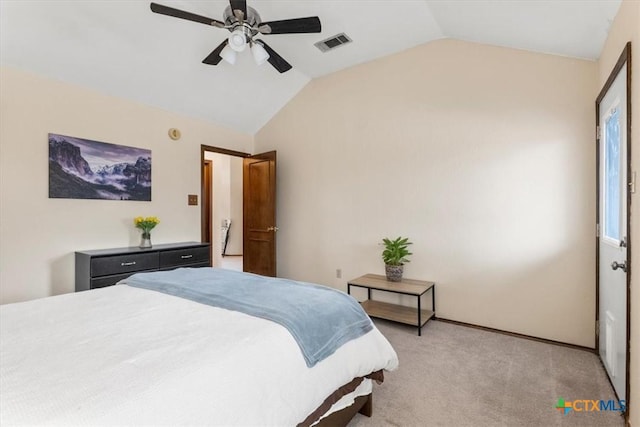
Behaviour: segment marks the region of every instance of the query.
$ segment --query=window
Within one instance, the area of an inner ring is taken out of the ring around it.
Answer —
[[[620,237],[621,181],[620,167],[621,169],[620,148],[620,109],[614,108],[605,120],[604,161],[604,192],[604,237],[620,242]]]

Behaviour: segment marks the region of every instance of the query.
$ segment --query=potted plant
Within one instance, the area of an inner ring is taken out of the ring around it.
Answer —
[[[145,218],[140,216],[133,219],[136,227],[142,229],[142,234],[141,239],[140,248],[151,248],[152,246],[150,238],[152,238],[150,234],[152,229],[159,224],[160,220],[154,216],[147,217]]]
[[[399,237],[393,240],[387,238],[383,238],[383,243],[385,248],[382,253],[382,258],[385,263],[385,269],[387,281],[398,282],[402,280],[403,268],[404,263],[409,262],[408,256],[413,254],[408,250],[408,246],[412,244],[407,238]]]

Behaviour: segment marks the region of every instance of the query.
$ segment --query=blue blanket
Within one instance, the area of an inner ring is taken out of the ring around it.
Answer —
[[[273,321],[285,327],[298,343],[308,367],[312,367],[335,352],[341,345],[366,333],[373,328],[371,321],[356,300],[344,293],[324,286],[215,268],[181,268],[176,270],[135,274],[120,282],[130,286],[161,292],[216,307],[237,311],[257,317]]]

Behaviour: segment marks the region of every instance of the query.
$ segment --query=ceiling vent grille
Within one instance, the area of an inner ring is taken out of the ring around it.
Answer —
[[[353,42],[345,33],[341,33],[321,41],[314,44],[320,51],[325,52],[329,51],[348,43]]]

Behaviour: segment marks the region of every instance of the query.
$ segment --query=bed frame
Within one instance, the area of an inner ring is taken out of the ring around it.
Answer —
[[[316,426],[321,427],[346,427],[356,414],[360,413],[370,418],[372,414],[372,393],[364,396],[357,397],[352,405],[339,411],[333,413],[321,420]]]
[[[310,426],[331,408],[331,406],[344,396],[354,391],[362,382],[366,378],[371,379],[380,385],[384,380],[384,375],[382,370],[371,373],[363,377],[358,377],[349,382],[338,389],[325,399],[322,405],[307,417],[298,427]],[[325,427],[345,427],[358,412],[368,417],[372,416],[372,393],[369,394],[357,397],[352,405],[335,412],[322,419],[316,426]]]

